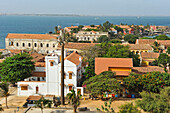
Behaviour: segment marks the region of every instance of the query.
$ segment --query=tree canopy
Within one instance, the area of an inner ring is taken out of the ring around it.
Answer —
[[[106,72],[102,72],[101,74],[91,77],[84,82],[84,85],[86,85],[87,90],[91,92],[92,95],[101,95],[105,92],[107,91],[108,92],[114,90],[119,90],[120,86],[120,83],[113,77],[115,77],[115,73],[114,73],[111,71],[104,71]]]
[[[106,35],[102,35],[104,36],[100,36],[97,40],[97,43],[108,42],[110,41],[110,37],[109,39]]]
[[[157,72],[153,72],[151,73],[143,74],[143,75],[132,73],[129,75],[129,77],[124,78],[125,85],[128,90],[134,91],[139,92],[137,91],[142,92],[140,91],[144,90],[148,92],[152,92],[159,93],[160,91],[160,89],[164,88],[166,86],[170,86],[170,80],[169,82],[170,76],[170,74],[166,73]]]
[[[161,35],[154,37],[154,39],[161,40],[170,40],[170,37],[169,37],[165,35]]]
[[[0,62],[0,71],[1,81],[8,82],[10,82],[14,84],[15,83],[18,81],[23,80],[26,78],[31,76],[32,72],[35,68],[34,66],[34,62],[32,60],[31,62],[32,58],[28,53],[22,53],[15,55],[11,57],[6,58],[1,64]]]
[[[168,113],[170,110],[170,102],[169,104],[170,100],[170,87],[166,87],[166,88],[161,90],[160,94],[159,94],[144,92],[141,93],[142,99],[143,100],[137,100],[136,102],[137,106],[144,110],[145,112],[156,113]]]
[[[127,34],[126,36],[125,34],[124,40],[130,42],[128,43],[132,43],[135,44],[136,40],[137,38],[138,40],[138,36],[137,35]]]
[[[163,53],[159,55],[161,56],[158,57],[158,65],[162,66],[164,69],[166,73],[167,71],[167,67],[170,62],[170,58],[167,54]]]

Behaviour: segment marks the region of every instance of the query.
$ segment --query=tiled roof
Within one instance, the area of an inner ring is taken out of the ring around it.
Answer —
[[[170,40],[157,40],[158,44],[159,42],[160,44],[165,46],[168,47],[170,46]]]
[[[35,53],[31,53],[33,54],[29,54],[33,57],[33,61],[38,62],[44,62],[45,60],[45,56],[41,55],[43,54]]]
[[[153,48],[148,44],[134,44],[132,47],[131,45],[129,49],[132,50],[153,50]]]
[[[153,45],[153,43],[157,40],[155,39],[137,39],[136,42],[136,44],[148,44]]]
[[[4,49],[0,49],[0,52],[6,50]]]
[[[46,77],[46,72],[33,72],[32,77]]]
[[[127,68],[132,68],[133,67],[133,63],[132,58],[95,58],[95,72],[97,75],[104,71],[108,71],[109,67],[114,67],[125,68],[129,67]]]
[[[74,52],[70,54],[70,55],[65,58],[65,60],[68,60],[77,65],[79,65],[80,62],[79,57],[80,59],[80,56],[82,61],[83,57],[81,57],[78,53],[74,51]]]
[[[65,43],[65,47],[64,45],[65,49],[75,49],[80,50],[84,49],[88,47],[91,47],[99,43],[67,43],[66,45]],[[61,48],[61,45],[58,45],[58,48]]]
[[[45,62],[35,62],[34,66],[35,64],[35,67],[45,67]]]
[[[133,67],[132,71],[139,74],[144,74],[150,72],[159,71],[160,72],[164,72],[164,69],[160,67],[156,66],[150,66],[146,67]]]
[[[147,52],[142,52],[141,55],[142,58],[145,59],[157,59],[159,57],[159,53]]]
[[[125,29],[131,28],[127,25],[121,25],[118,27]]]
[[[14,54],[18,54],[22,52],[22,50],[12,49],[14,50],[10,49],[9,51]]]
[[[58,39],[55,37],[58,37],[56,36],[58,35],[54,36],[47,34],[21,34],[9,33],[6,38],[15,39]]]
[[[44,96],[30,96],[25,100],[39,100]]]

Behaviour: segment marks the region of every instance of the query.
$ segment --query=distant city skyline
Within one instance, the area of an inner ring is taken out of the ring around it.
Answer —
[[[170,0],[71,0],[67,1],[59,0],[27,0],[29,1],[23,0],[0,0],[0,13],[15,14],[63,14],[84,15],[105,16],[170,16],[170,9],[169,4],[170,6]]]

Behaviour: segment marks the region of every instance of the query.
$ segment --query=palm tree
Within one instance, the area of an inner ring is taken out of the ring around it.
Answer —
[[[43,98],[35,102],[36,106],[35,107],[41,108],[41,113],[43,113],[44,106],[45,107],[51,108],[52,101],[51,101]]]
[[[155,52],[159,52],[160,49],[161,51],[160,44],[159,43],[155,41],[153,44],[153,46],[152,46]]]
[[[73,113],[78,113],[76,111],[78,106],[80,105],[80,100],[82,96],[81,97],[80,92],[79,90],[77,96],[75,92],[74,90],[74,89],[70,91],[72,92],[67,94],[67,98],[69,102],[67,102],[73,106]]]
[[[5,96],[6,104],[6,108],[8,109],[7,101],[7,97],[9,94],[9,85],[6,83],[1,83],[0,86],[0,92],[1,96]]]

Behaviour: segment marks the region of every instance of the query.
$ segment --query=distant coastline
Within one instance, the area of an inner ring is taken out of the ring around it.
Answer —
[[[120,17],[170,17],[170,15],[149,15],[151,16],[145,15],[140,15],[142,16],[138,15],[89,15],[75,14],[24,14],[10,13],[0,13],[0,16],[113,16],[117,17],[115,16]]]

